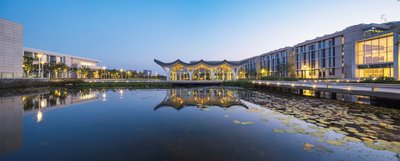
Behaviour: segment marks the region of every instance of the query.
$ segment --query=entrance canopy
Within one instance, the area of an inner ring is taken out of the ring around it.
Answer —
[[[221,61],[206,61],[202,60],[198,61],[192,61],[188,63],[182,61],[178,59],[178,60],[168,63],[162,62],[154,58],[154,62],[161,66],[166,73],[167,80],[174,81],[200,81],[213,80],[211,81],[218,80],[222,81],[225,80],[236,80],[238,71],[239,71],[241,66],[245,64],[245,62],[237,61],[229,61],[225,60]]]

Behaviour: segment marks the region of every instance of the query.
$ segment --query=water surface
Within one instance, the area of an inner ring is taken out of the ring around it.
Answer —
[[[93,90],[77,91],[56,90],[40,94],[0,98],[0,160],[161,160],[165,161],[188,160],[244,161],[271,160],[275,161],[298,160],[349,160],[353,161],[362,160],[380,161],[387,160],[399,161],[400,145],[400,113],[398,109],[378,107],[362,104],[357,104],[314,98],[291,95],[284,95],[227,88],[206,87],[202,88],[157,90],[134,90],[118,89],[97,91]]]

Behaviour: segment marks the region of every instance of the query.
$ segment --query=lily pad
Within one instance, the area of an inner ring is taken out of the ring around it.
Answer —
[[[344,143],[340,141],[334,140],[327,140],[326,142],[329,144],[337,146],[341,146],[345,144]]]
[[[359,139],[354,137],[346,136],[345,135],[345,139],[349,140],[350,141],[357,142],[361,142],[363,141]]]
[[[309,143],[305,143],[303,144],[304,150],[305,150],[309,152],[311,152],[314,146],[313,144]]]
[[[365,142],[364,145],[370,148],[377,150],[385,150],[386,148],[380,145],[376,144],[372,142]]]
[[[245,122],[241,122],[242,125],[250,125],[254,123],[252,122],[249,121]]]
[[[284,133],[286,131],[283,129],[273,129],[273,132],[278,133]]]
[[[233,123],[238,124],[242,123],[238,120],[233,120]]]

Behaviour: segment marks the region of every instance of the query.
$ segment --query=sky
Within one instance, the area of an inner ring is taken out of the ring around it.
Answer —
[[[394,0],[252,0],[90,0],[0,0],[0,18],[6,19],[22,24],[24,28],[23,37],[24,47],[34,48],[96,59],[101,61],[100,65],[108,68],[140,70],[149,69],[155,72],[162,72],[161,68],[152,59],[168,62],[178,59],[185,61],[198,60],[240,60],[287,46],[292,46],[303,41],[344,29],[349,26],[364,23],[383,23],[382,15],[389,21],[400,21],[400,0]]]

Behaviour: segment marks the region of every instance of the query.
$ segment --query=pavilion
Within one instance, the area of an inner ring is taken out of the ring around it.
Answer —
[[[154,62],[161,66],[166,73],[167,81],[207,81],[205,80],[213,81],[217,81],[234,80],[238,79],[239,75],[238,74],[242,66],[247,62],[237,61],[229,61],[225,60],[221,61],[206,61],[202,60],[198,61],[192,61],[188,63],[182,61],[178,59],[178,60],[168,63],[162,62],[154,58]]]

